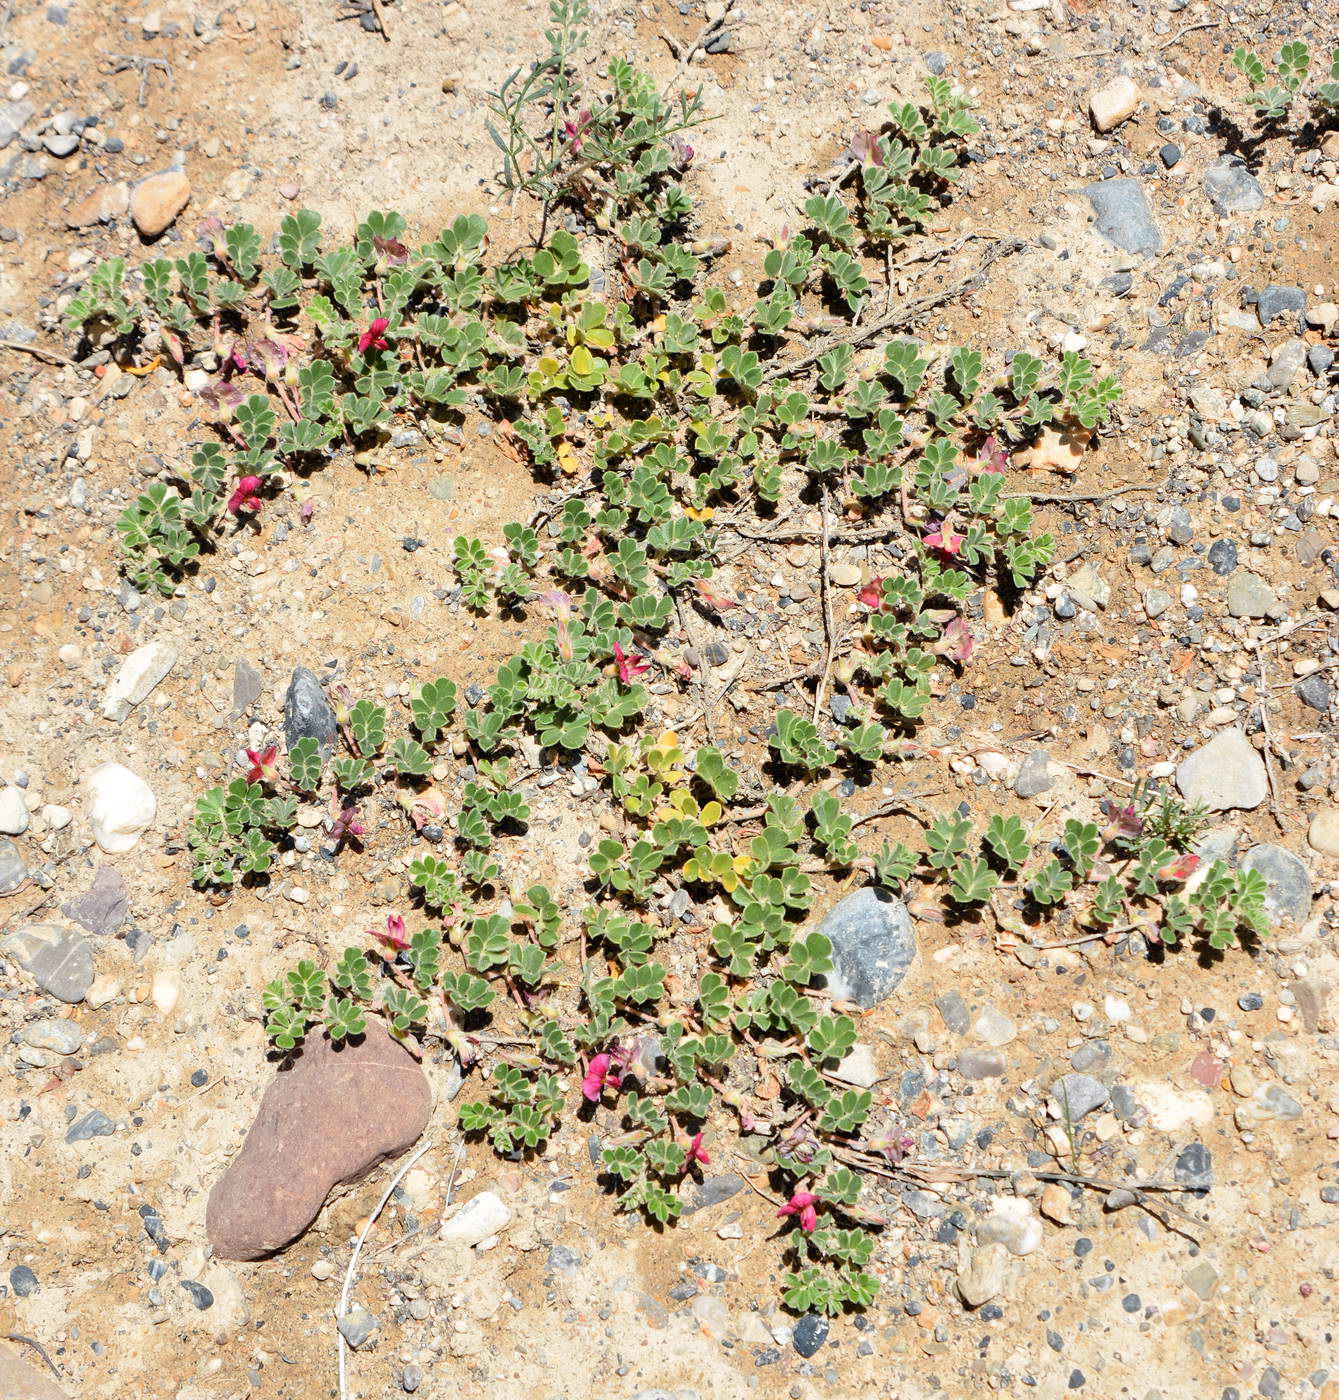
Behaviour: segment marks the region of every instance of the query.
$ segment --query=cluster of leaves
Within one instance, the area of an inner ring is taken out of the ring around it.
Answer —
[[[693,202],[678,179],[692,158],[678,133],[700,119],[696,98],[669,104],[628,64],[609,65],[610,93],[585,105],[570,62],[583,43],[584,0],[553,0],[548,57],[500,87],[493,105],[509,185],[574,208],[577,221],[497,266],[488,264],[486,222],[465,215],[415,249],[399,213],[371,213],[348,246],[323,249],[319,218],[305,210],[282,222],[269,264],[250,225],[215,230],[207,255],[99,269],[67,312],[71,326],[129,353],[164,351],[177,363],[214,356],[218,439],[197,447],[189,471],[146,492],[120,523],[129,573],[166,593],[224,528],[239,528],[288,477],[345,450],[372,465],[397,414],[433,425],[488,414],[540,477],[573,484],[552,515],[506,525],[499,545],[461,535],[452,546],[461,604],[523,614],[531,635],[471,707],[446,678],[424,684],[410,697],[408,731],[390,739],[385,706],[340,699],[338,755],[301,739],[286,756],[252,754],[253,772],[200,798],[191,840],[197,882],[222,886],[267,872],[303,797],[329,799],[331,854],[361,830],[360,801],[395,807],[430,842],[409,864],[416,931],[394,914],[324,970],[304,961],[264,989],[268,1032],[281,1050],[312,1034],[357,1035],[374,1015],[417,1054],[432,1040],[490,1071],[486,1095],[462,1108],[461,1124],[509,1155],[537,1150],[557,1131],[575,1088],[614,1119],[601,1162],[621,1205],[664,1226],[680,1214],[684,1183],[710,1160],[707,1137],[732,1118],[790,1193],[790,1307],[835,1312],[871,1301],[874,1214],[861,1201],[863,1167],[905,1150],[896,1112],[833,1074],[857,1041],[856,1020],[825,989],[834,950],[821,931],[804,932],[818,871],[941,895],[960,918],[976,918],[1004,890],[1034,926],[1072,907],[1094,928],[1147,927],[1151,938],[1197,932],[1215,944],[1262,930],[1259,879],[1212,868],[1192,896],[1173,893],[1191,871],[1181,855],[1201,818],[1144,800],[1104,828],[1075,819],[1042,847],[1017,819],[992,818],[979,841],[962,813],[937,817],[919,843],[862,851],[836,780],[869,775],[888,749],[887,726],[914,726],[933,698],[935,667],[970,657],[969,594],[988,580],[1030,585],[1052,557],[1026,498],[1005,493],[1010,456],[1053,421],[1094,429],[1107,421],[1121,390],[1078,354],[1049,365],[1023,349],[995,363],[979,350],[899,338],[859,353],[838,337],[816,360],[785,358],[791,335],[863,312],[878,253],[922,224],[976,126],[965,98],[935,78],[926,107],[895,106],[890,125],[859,140],[855,214],[834,191],[809,201],[807,227],[770,250],[751,306],[703,281],[719,242],[692,239]],[[737,606],[716,581],[724,508],[768,510],[807,492],[840,503],[849,517],[883,518],[903,545],[898,571],[862,590],[865,626],[838,676],[854,703],[842,727],[782,708],[768,733],[770,792],[709,745],[685,750],[674,732],[642,732],[655,674],[686,674],[665,636],[680,609],[718,616]],[[596,774],[628,826],[590,844],[586,903],[564,910],[547,887],[514,877],[504,844],[531,816],[522,785],[537,749],[542,763]],[[647,913],[657,906],[710,911],[687,979],[682,946],[656,956],[674,918]],[[467,753],[468,768],[449,801],[428,779],[445,752]],[[579,971],[562,944],[580,941]]]
[[[1306,41],[1294,40],[1284,44],[1272,62],[1272,68],[1254,52],[1242,47],[1236,48],[1232,61],[1235,68],[1244,75],[1251,89],[1248,101],[1260,117],[1271,122],[1281,121],[1287,114],[1311,72],[1312,54]],[[1339,113],[1339,47],[1331,53],[1329,65],[1324,78],[1309,95],[1311,104],[1319,113],[1330,116]]]

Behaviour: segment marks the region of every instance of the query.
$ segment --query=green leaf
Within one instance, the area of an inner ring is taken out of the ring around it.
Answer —
[[[322,760],[317,740],[310,736],[303,736],[297,740],[289,751],[290,779],[295,786],[304,792],[312,793],[319,789],[322,765]]]

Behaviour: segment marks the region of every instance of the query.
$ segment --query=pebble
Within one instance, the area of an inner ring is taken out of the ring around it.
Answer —
[[[1136,179],[1121,178],[1095,182],[1085,187],[1084,192],[1095,213],[1095,228],[1103,238],[1126,252],[1142,256],[1159,252],[1162,247],[1162,238],[1142,186]]]
[[[1264,204],[1264,192],[1257,179],[1239,158],[1230,157],[1207,168],[1203,178],[1203,189],[1216,213],[1222,216],[1252,212],[1259,209]]]
[[[176,648],[165,642],[156,641],[141,647],[130,653],[121,664],[107,692],[102,709],[103,718],[122,724],[134,707],[142,703],[159,683],[167,676],[179,657]]]
[[[795,1323],[792,1334],[792,1345],[799,1355],[806,1358],[813,1356],[822,1345],[829,1333],[829,1323],[827,1318],[820,1314],[809,1313],[804,1315]]]
[[[212,1307],[214,1303],[214,1296],[210,1289],[196,1280],[183,1279],[178,1281],[181,1288],[189,1295],[194,1306],[197,1310],[204,1311]]]
[[[441,1226],[438,1237],[467,1246],[474,1246],[503,1230],[512,1218],[512,1210],[494,1192],[482,1191],[466,1202]]]
[[[1251,810],[1263,803],[1268,791],[1266,769],[1261,755],[1251,746],[1242,729],[1236,726],[1225,729],[1179,764],[1176,773],[1176,782],[1181,795],[1190,803],[1202,802],[1210,811]]]
[[[378,1319],[361,1306],[355,1305],[337,1323],[338,1329],[348,1345],[356,1349],[364,1345],[378,1328]]]
[[[235,662],[234,668],[232,694],[232,711],[234,716],[239,716],[248,711],[261,697],[263,686],[261,674],[250,662],[244,659],[240,659]]]
[[[1262,327],[1268,328],[1272,322],[1281,317],[1286,317],[1301,330],[1301,317],[1306,305],[1306,295],[1302,287],[1272,284],[1259,291],[1256,307],[1256,313]]]
[[[952,989],[936,999],[935,1005],[947,1028],[956,1035],[966,1035],[970,1025],[970,1019],[967,1006],[960,992],[956,989]]]
[[[964,1079],[971,1081],[1002,1077],[1007,1069],[1004,1059],[999,1053],[978,1051],[964,1051],[958,1058],[958,1071]]]
[[[0,950],[27,971],[42,990],[62,1001],[71,1004],[79,1002],[93,981],[94,968],[91,944],[84,936],[57,924],[33,923],[22,927],[0,940]]]
[[[1096,130],[1103,133],[1111,130],[1129,118],[1137,109],[1140,98],[1139,88],[1130,78],[1122,75],[1090,94],[1089,109],[1091,120]]]
[[[1160,149],[1159,154],[1165,168],[1171,169],[1182,159],[1182,151],[1180,146],[1174,143],[1166,143]]]
[[[959,1272],[956,1281],[956,1288],[960,1298],[968,1308],[976,1309],[1004,1292],[1010,1264],[1008,1251],[1002,1243],[993,1242],[976,1247],[972,1252],[967,1268]]]
[[[974,1034],[990,1048],[999,1049],[1009,1044],[1017,1037],[1018,1031],[1017,1024],[992,1005],[988,1004],[980,1011],[973,1025]]]
[[[1258,575],[1247,570],[1233,575],[1227,590],[1227,605],[1231,617],[1242,619],[1255,619],[1267,617],[1278,605],[1278,599],[1272,587]]]
[[[838,586],[845,587],[853,587],[861,583],[862,571],[858,565],[848,563],[837,563],[830,566],[829,572],[831,581]]]
[[[1152,619],[1162,616],[1172,605],[1173,599],[1164,590],[1150,588],[1143,593],[1143,605],[1146,616]]]
[[[100,866],[89,890],[61,906],[63,914],[88,931],[102,937],[113,935],[127,916],[129,908],[128,893],[124,880],[118,872],[109,866]]]
[[[1279,845],[1263,844],[1254,847],[1245,854],[1240,863],[1242,869],[1258,871],[1269,884],[1264,901],[1266,911],[1273,919],[1286,919],[1298,924],[1304,923],[1310,912],[1312,893],[1310,876],[1305,863],[1297,856]]]
[[[707,1178],[694,1187],[692,1196],[685,1202],[682,1212],[684,1216],[719,1205],[745,1189],[746,1183],[742,1177],[734,1173],[724,1173]]]
[[[112,1136],[115,1131],[115,1123],[99,1110],[94,1109],[77,1119],[66,1132],[64,1141],[69,1144],[90,1140],[95,1137]]]
[[[1204,1195],[1214,1184],[1211,1154],[1209,1148],[1198,1142],[1192,1142],[1182,1149],[1175,1161],[1173,1169],[1174,1179],[1180,1184],[1202,1188],[1195,1194]]]
[[[9,1272],[9,1280],[10,1286],[16,1296],[22,1298],[27,1298],[37,1292],[39,1288],[39,1280],[35,1272],[28,1265],[17,1265]]]
[[[1032,798],[1050,790],[1055,785],[1055,778],[1051,771],[1051,757],[1044,749],[1034,749],[1027,754],[1021,763],[1014,785],[1015,794],[1021,798]]]
[[[22,792],[16,787],[8,786],[0,790],[0,833],[11,836],[21,835],[28,829],[30,817]]]
[[[1300,1118],[1303,1112],[1301,1105],[1277,1083],[1258,1086],[1247,1101],[1239,1106],[1234,1115],[1238,1128],[1244,1131],[1250,1131],[1269,1123],[1281,1123],[1294,1121]]]
[[[1216,575],[1225,577],[1231,575],[1237,566],[1238,554],[1237,546],[1231,540],[1219,539],[1210,546],[1208,557],[1211,568]]]
[[[1073,599],[1081,606],[1092,612],[1105,609],[1111,597],[1111,585],[1092,565],[1084,564],[1065,580],[1065,588]]]
[[[191,185],[185,174],[179,171],[169,170],[149,176],[135,187],[130,197],[130,215],[141,236],[147,240],[158,237],[170,226],[185,207],[191,197]]]
[[[1317,812],[1312,818],[1308,828],[1307,840],[1312,849],[1323,855],[1339,858],[1339,808],[1332,807]]]
[[[825,975],[825,991],[834,999],[853,1002],[866,1010],[887,998],[900,984],[916,956],[917,947],[912,921],[904,903],[887,891],[869,885],[844,898],[824,917],[817,930],[831,940],[833,969]]]
[[[23,886],[29,875],[28,869],[16,844],[6,836],[0,836],[0,896],[14,893]]]
[[[286,747],[291,750],[299,738],[306,737],[314,738],[323,757],[328,759],[333,751],[338,729],[336,715],[317,677],[307,668],[299,667],[294,670],[285,696],[284,709],[284,734]]]
[[[73,229],[84,228],[99,223],[109,223],[129,210],[130,188],[125,182],[115,182],[99,186],[67,209],[64,215],[66,226]]]
[[[1324,675],[1317,673],[1305,677],[1295,687],[1296,693],[1306,706],[1323,714],[1328,711],[1332,702],[1332,688],[1328,680]]]
[[[1021,1257],[1033,1253],[1041,1246],[1043,1229],[1040,1219],[1033,1213],[1029,1200],[1016,1196],[1001,1196],[994,1200],[991,1212],[978,1226],[978,1236],[983,1240],[1003,1245],[1011,1255]]]
[[[23,1043],[34,1048],[48,1050],[61,1055],[73,1055],[79,1050],[83,1042],[83,1034],[78,1025],[68,1019],[49,1019],[32,1022],[21,1029]]]
[[[153,791],[143,779],[122,764],[112,762],[99,765],[85,779],[90,795],[89,818],[95,840],[102,851],[113,854],[123,853],[132,849],[155,818],[157,806]]]
[[[1183,1283],[1198,1297],[1203,1301],[1208,1301],[1216,1290],[1220,1277],[1218,1272],[1208,1261],[1202,1261],[1183,1275]]]
[[[60,804],[43,804],[40,815],[47,828],[52,831],[62,830],[70,825],[73,818],[71,809]]]
[[[1074,1073],[1062,1076],[1053,1083],[1050,1093],[1050,1104],[1053,1114],[1061,1121],[1077,1122],[1089,1113],[1106,1104],[1109,1099],[1109,1090],[1097,1080],[1088,1075]]]

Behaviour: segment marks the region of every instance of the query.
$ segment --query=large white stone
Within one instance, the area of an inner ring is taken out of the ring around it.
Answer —
[[[111,854],[123,853],[133,848],[143,833],[152,823],[156,814],[156,799],[149,785],[139,776],[120,763],[105,763],[93,770],[86,780],[91,799],[89,817],[96,843],[102,851]]]
[[[29,814],[21,789],[13,786],[8,786],[0,790],[0,833],[13,836],[22,834],[27,830],[29,823]]]
[[[1138,86],[1128,77],[1120,76],[1102,88],[1092,93],[1089,100],[1090,114],[1095,128],[1100,132],[1109,131],[1131,116],[1138,107],[1140,92]]]

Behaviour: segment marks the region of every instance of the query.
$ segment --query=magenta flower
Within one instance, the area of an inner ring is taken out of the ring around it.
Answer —
[[[261,485],[261,477],[253,475],[242,477],[227,504],[227,510],[236,517],[242,511],[259,512],[263,505],[257,493]]]
[[[817,1213],[816,1206],[819,1199],[815,1194],[805,1191],[795,1191],[787,1204],[777,1212],[778,1217],[796,1217],[801,1229],[806,1233],[813,1232],[817,1224]]]
[[[635,651],[625,654],[619,643],[615,642],[613,648],[618,677],[624,684],[631,684],[650,669],[650,663]]]
[[[857,596],[858,602],[875,610],[882,608],[882,588],[884,580],[881,575],[872,579],[863,586]]]
[[[277,746],[272,745],[263,751],[248,749],[244,751],[250,764],[247,775],[247,782],[275,782],[278,775],[275,761],[277,754]]]
[[[575,119],[565,119],[563,124],[564,134],[568,140],[573,154],[577,154],[581,151],[585,136],[592,122],[592,114],[589,109],[581,109]]]
[[[710,1164],[710,1156],[702,1146],[703,1132],[699,1131],[684,1145],[686,1155],[682,1172],[687,1173],[694,1163],[698,1162],[705,1166]]]
[[[609,1053],[601,1053],[592,1057],[582,1083],[582,1095],[592,1103],[598,1102],[605,1088],[610,1087],[617,1091],[622,1079],[621,1069],[615,1065],[614,1056]]]
[[[945,557],[952,557],[958,555],[965,537],[954,532],[950,519],[946,519],[936,525],[924,535],[923,542],[929,549]]]
[[[974,641],[968,622],[960,615],[952,618],[945,627],[939,639],[930,649],[936,654],[957,662],[964,663],[971,657],[974,647]]]
[[[369,349],[386,350],[390,348],[384,337],[384,333],[390,324],[388,318],[378,317],[372,321],[371,325],[359,336],[358,349],[360,353],[366,353]]]
[[[386,931],[368,930],[369,937],[396,951],[407,949],[410,945],[410,941],[406,935],[405,923],[403,917],[388,913],[386,921]]]
[[[984,474],[1003,474],[1006,470],[1008,455],[994,434],[987,437],[983,443],[976,459],[978,471]]]

